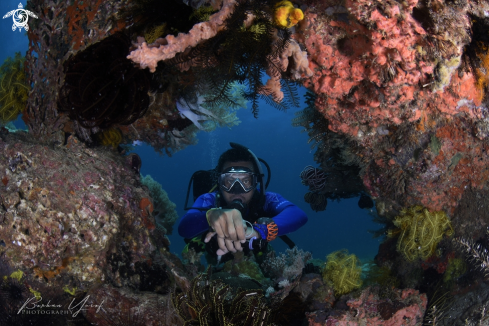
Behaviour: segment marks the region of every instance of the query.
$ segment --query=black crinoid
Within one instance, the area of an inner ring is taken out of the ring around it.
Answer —
[[[306,108],[296,113],[296,117],[292,120],[292,125],[298,127],[303,127],[309,136],[308,143],[311,143],[311,149],[317,148],[313,158],[319,165],[326,178],[323,188],[310,191],[304,195],[305,202],[310,203],[312,209],[316,211],[321,211],[325,209],[327,204],[327,199],[338,200],[344,198],[349,198],[358,196],[365,191],[360,176],[363,165],[356,146],[354,142],[346,136],[335,133],[329,129],[329,121],[316,109],[315,105],[316,95],[309,91],[305,94],[306,100]]]
[[[237,106],[230,95],[234,82],[246,86],[242,95],[251,102],[252,112],[256,118],[258,114],[258,101],[261,97],[269,104],[278,109],[285,110],[291,106],[299,106],[296,84],[292,80],[288,79],[287,72],[282,70],[279,59],[291,40],[291,32],[286,29],[281,29],[273,24],[273,10],[276,0],[236,0],[236,4],[233,12],[224,22],[225,27],[213,37],[201,43],[184,53],[180,53],[173,58],[160,64],[157,70],[157,74],[173,67],[185,67],[185,74],[180,74],[180,90],[183,97],[190,93],[203,95],[210,108],[225,105],[232,107]],[[281,88],[284,93],[284,99],[275,98],[264,89],[263,78],[265,72],[269,75],[280,81]],[[249,27],[244,23],[250,17],[254,17]]]
[[[67,112],[71,119],[76,121],[83,127],[88,129],[96,127],[103,128],[108,128],[116,124],[128,125],[143,116],[149,106],[149,77],[148,72],[134,67],[131,61],[126,58],[131,44],[129,38],[122,33],[116,33],[78,53],[64,63],[65,81],[60,91],[59,104],[60,111]]]
[[[263,325],[272,325],[272,310],[264,299],[262,290],[244,290],[239,287],[236,291],[221,281],[209,279],[210,266],[205,274],[200,274],[192,280],[190,287],[186,292],[176,293],[172,293],[172,302],[179,316],[185,321],[185,325],[219,325],[240,326]]]

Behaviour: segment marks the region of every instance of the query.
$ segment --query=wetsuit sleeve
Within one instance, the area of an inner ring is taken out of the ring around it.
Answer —
[[[190,209],[181,219],[178,228],[179,235],[185,238],[190,239],[208,230],[209,226],[206,217],[206,211],[202,211],[195,209]],[[211,193],[207,193],[198,197],[192,207],[215,207],[215,194]]]
[[[267,192],[266,195],[266,199],[264,209],[274,220],[278,228],[278,236],[283,235],[295,231],[301,227],[306,223],[308,219],[304,211],[278,194],[277,193]]]

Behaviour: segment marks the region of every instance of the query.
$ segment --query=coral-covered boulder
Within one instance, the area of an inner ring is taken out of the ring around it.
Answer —
[[[136,292],[126,288],[118,288],[108,285],[93,287],[87,295],[86,309],[84,309],[83,313],[87,320],[96,325],[130,325],[134,326],[163,325],[183,325],[183,320],[178,316],[172,303],[170,294],[162,295],[149,292]]]
[[[363,290],[358,298],[346,301],[346,306],[337,304],[334,310],[326,312],[319,311],[310,313],[306,313],[310,326],[331,325],[346,325],[350,326],[361,325],[383,325],[387,326],[410,325],[419,325],[422,321],[427,304],[427,298],[425,294],[421,294],[417,291],[412,289],[397,290],[393,290],[388,298],[380,297],[378,288],[367,288]]]
[[[23,133],[10,135],[4,131],[0,138],[0,180],[0,239],[2,243],[0,251],[6,264],[12,269],[20,269],[29,280],[52,287],[62,287],[67,284],[83,288],[95,282],[111,280],[117,284],[129,283],[137,288],[145,279],[141,276],[135,276],[137,267],[147,272],[151,264],[151,256],[161,244],[153,240],[153,235],[159,232],[151,214],[144,213],[139,204],[150,196],[139,182],[139,176],[125,161],[121,155],[104,149],[88,148],[74,137],[68,138],[66,145],[48,146],[39,145],[30,137]]]
[[[298,294],[301,300],[301,301],[306,303],[306,311],[327,310],[331,309],[335,301],[334,291],[332,287],[324,284],[323,280],[320,274],[310,273],[302,275],[299,284],[291,291]]]
[[[374,158],[364,171],[363,180],[366,187],[370,193],[381,198],[384,207],[378,212],[383,215],[393,208],[386,199],[397,200],[402,206],[422,205],[433,211],[444,210],[451,217],[466,190],[482,191],[489,179],[488,157],[489,146],[487,142],[475,136],[474,124],[466,118],[456,117],[450,122],[433,123],[429,131],[423,132],[417,130],[414,124],[406,125],[411,131],[401,128],[389,135],[378,139],[377,147],[370,153]],[[393,136],[401,140],[392,142]],[[457,233],[463,229],[456,229]]]

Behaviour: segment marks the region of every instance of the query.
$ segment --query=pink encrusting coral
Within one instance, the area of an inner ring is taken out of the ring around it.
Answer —
[[[430,138],[424,140],[421,132],[413,130],[412,134],[422,138],[418,144],[408,142],[403,146],[389,148],[386,152],[378,152],[374,154],[375,158],[366,168],[362,179],[367,190],[375,197],[395,199],[402,205],[420,204],[434,211],[443,210],[450,214],[454,212],[465,191],[469,189],[483,189],[489,180],[489,158],[486,154],[489,150],[489,145],[474,135],[477,131],[476,127],[467,119],[456,117],[449,123],[445,122],[435,125],[429,130]],[[402,158],[404,152],[414,156],[412,146],[426,147],[419,151],[416,158],[412,157],[406,159]],[[381,155],[395,157],[388,160],[381,159]],[[463,232],[459,228],[456,232]],[[397,132],[396,137],[401,134]],[[410,135],[405,135],[408,139]]]
[[[476,189],[484,187],[489,180],[489,158],[483,154],[489,150],[489,146],[485,143],[480,142],[477,138],[467,133],[467,128],[461,120],[457,125],[448,125],[438,128],[435,135],[441,144],[439,152],[430,163],[432,168],[420,173],[418,178],[412,181],[409,192],[413,199],[419,201],[434,210],[443,208],[449,212],[453,212],[457,206],[465,190],[469,187]],[[430,189],[431,194],[427,197],[425,189]]]
[[[305,80],[304,85],[316,93],[315,108],[327,119],[329,130],[347,137],[353,145],[354,161],[361,166],[360,176],[369,194],[381,201],[386,200],[402,206],[422,205],[432,210],[443,210],[452,215],[466,189],[480,189],[487,183],[488,173],[486,169],[489,159],[484,152],[489,131],[486,104],[482,103],[484,96],[465,48],[477,41],[472,39],[470,17],[481,17],[489,9],[489,5],[469,2],[459,6],[447,1],[433,2],[409,1],[405,2],[387,1],[346,0],[342,5],[331,1],[308,1],[304,21],[293,37],[305,45],[309,55],[309,66],[314,72],[314,76]],[[438,142],[442,149],[434,150],[432,144]]]
[[[417,291],[412,289],[396,290],[392,290],[391,299],[385,299],[380,296],[377,288],[367,288],[362,291],[359,298],[350,300],[346,302],[348,309],[339,309],[335,310],[325,319],[321,318],[320,314],[316,312],[306,313],[310,326],[330,325],[343,326],[354,326],[365,325],[378,326],[419,325],[422,320],[427,304],[427,298],[425,294],[421,294]]]
[[[334,10],[325,3],[311,6],[306,10],[304,28],[294,36],[306,46],[309,55],[310,67],[314,72],[314,76],[305,81],[304,85],[319,95],[316,101],[317,108],[330,122],[329,127],[332,131],[345,133],[357,138],[360,124],[375,127],[382,125],[399,124],[404,121],[417,121],[425,111],[431,115],[443,114],[451,116],[465,109],[457,107],[456,103],[463,99],[476,106],[480,104],[480,94],[476,87],[476,81],[473,73],[465,73],[460,77],[453,73],[460,63],[460,57],[467,40],[466,34],[447,39],[453,35],[434,35],[425,30],[420,22],[413,18],[413,8],[418,4],[417,0],[403,4],[393,1],[346,1],[343,14],[348,13],[348,18],[336,18]],[[459,15],[457,24],[468,30],[471,26],[467,15]],[[445,51],[436,49],[444,47]]]
[[[117,264],[118,260],[110,257],[117,252],[116,238],[124,242],[128,261],[134,264],[144,261],[154,253],[158,244],[155,239],[164,237],[155,227],[155,220],[144,204],[148,202],[149,193],[139,185],[139,174],[126,164],[123,157],[101,149],[90,149],[71,135],[67,140],[67,144],[54,148],[39,145],[33,142],[33,137],[21,133],[10,134],[3,132],[0,141],[0,149],[3,154],[0,160],[0,169],[6,181],[0,189],[0,238],[5,242],[0,251],[5,257],[5,264],[22,271],[29,282],[43,281],[48,286],[61,289],[67,279],[87,285],[109,279],[120,285],[126,282],[123,275],[110,268],[111,263]],[[138,205],[141,200],[146,211],[146,216]]]

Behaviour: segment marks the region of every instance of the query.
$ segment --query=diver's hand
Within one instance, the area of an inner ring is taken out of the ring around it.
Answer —
[[[207,234],[204,240],[205,243],[209,242],[214,235],[217,235],[218,245],[220,249],[217,251],[217,255],[222,255],[228,252],[243,251],[241,244],[246,241],[245,234],[245,226],[240,212],[236,209],[214,209],[208,212],[207,217],[209,224],[214,231]]]

